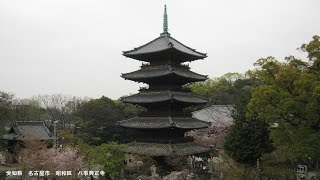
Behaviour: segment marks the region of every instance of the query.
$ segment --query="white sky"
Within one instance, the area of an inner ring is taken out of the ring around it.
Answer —
[[[144,85],[121,79],[120,74],[139,69],[141,62],[122,57],[122,51],[129,50],[157,38],[162,31],[163,6],[167,3],[169,22],[169,31],[174,38],[187,45],[197,50],[208,54],[208,58],[190,64],[193,71],[213,77],[220,76],[228,72],[238,72],[243,73],[248,69],[253,67],[253,63],[261,57],[274,56],[280,59],[291,54],[305,59],[305,54],[296,50],[301,44],[309,42],[313,35],[320,34],[320,0],[173,0],[117,0],[112,1],[98,0],[0,0],[0,91],[15,93],[18,98],[26,98],[40,94],[64,94],[83,97],[99,97],[103,95],[115,99],[131,93],[136,93],[139,87]]]

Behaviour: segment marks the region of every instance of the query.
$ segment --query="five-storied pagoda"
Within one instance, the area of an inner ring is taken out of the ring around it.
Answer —
[[[211,149],[196,144],[190,139],[184,137],[184,132],[194,129],[207,128],[209,123],[193,118],[190,113],[185,113],[183,109],[192,105],[204,104],[208,101],[182,88],[182,86],[188,83],[207,80],[207,76],[201,75],[191,71],[190,68],[182,63],[207,58],[206,54],[199,52],[181,43],[172,37],[168,31],[167,9],[165,5],[163,27],[163,31],[158,38],[146,44],[129,51],[124,51],[123,55],[130,58],[145,62],[141,67],[141,69],[133,72],[122,74],[122,78],[134,81],[148,84],[149,88],[140,88],[139,93],[121,98],[123,102],[135,104],[145,107],[147,111],[142,113],[137,117],[121,121],[119,121],[119,125],[126,128],[133,128],[137,132],[128,145],[127,152],[137,154],[142,154],[152,156],[168,156],[187,155],[203,153]]]

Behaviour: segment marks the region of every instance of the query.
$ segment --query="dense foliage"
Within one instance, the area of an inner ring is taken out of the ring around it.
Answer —
[[[7,93],[3,92],[0,91],[0,127],[5,127],[6,123],[10,120],[11,120],[13,111],[11,104],[11,100],[13,96]],[[0,135],[3,135],[4,131],[4,128],[0,128]]]
[[[218,78],[210,79],[209,79],[204,82],[193,83],[187,86],[193,91],[191,92],[193,92],[199,95],[208,99],[209,101],[208,105],[217,104],[224,104],[222,105],[230,104],[234,104],[235,100],[235,95],[237,90],[235,86],[234,87],[234,82],[239,79],[243,79],[244,78],[242,74],[236,73],[228,73]]]
[[[79,127],[79,136],[83,139],[88,143],[97,145],[103,143],[113,140],[121,141],[125,136],[125,132],[124,134],[122,129],[116,125],[117,121],[123,120],[137,115],[137,113],[142,109],[130,104],[125,104],[120,101],[114,101],[104,96],[98,99],[93,99],[85,103],[74,113],[74,117],[77,127]]]
[[[264,153],[268,153],[272,151],[272,146],[269,137],[269,133],[266,125],[263,121],[257,120],[250,120],[248,121],[244,119],[237,119],[235,122],[226,138],[224,147],[227,154],[232,157],[235,161],[244,164],[254,165],[257,161]]]
[[[249,75],[261,83],[261,85],[252,89],[252,97],[249,103],[247,117],[257,117],[264,120],[268,123],[276,123],[277,127],[271,130],[271,134],[277,148],[287,153],[289,158],[296,161],[305,161],[310,160],[319,161],[320,157],[320,106],[320,40],[319,36],[314,36],[312,41],[307,44],[302,45],[301,50],[308,53],[309,62],[308,63],[292,56],[286,58],[286,62],[281,62],[272,57],[264,58],[257,61],[255,70],[249,71]]]
[[[115,142],[109,142],[96,147],[93,152],[94,156],[93,163],[99,164],[103,166],[103,170],[105,171],[107,175],[113,179],[115,179],[120,173],[121,169],[124,165],[125,159],[125,153],[124,148],[125,150],[125,145],[121,145]]]
[[[234,119],[234,123],[231,127],[226,137],[225,141],[224,148],[227,154],[235,160],[236,162],[244,164],[254,165],[261,156],[265,153],[271,152],[273,148],[272,143],[269,137],[269,132],[267,123],[261,120],[254,117],[250,119],[246,118],[247,105],[250,98],[250,86],[243,86],[242,93],[235,106],[233,114]]]
[[[90,145],[84,142],[80,139],[77,142],[76,147],[79,151],[81,155],[85,157],[84,161],[85,159],[86,165],[85,163],[86,168],[92,169],[93,168],[97,168],[96,165],[98,165],[100,170],[103,170],[106,174],[106,176],[112,179],[114,179],[118,176],[120,175],[121,170],[124,166],[125,162],[125,151],[126,146],[122,144],[120,144],[116,142],[112,142],[104,143],[98,146],[96,146]]]

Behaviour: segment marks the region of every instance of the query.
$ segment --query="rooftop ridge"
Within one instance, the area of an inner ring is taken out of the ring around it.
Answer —
[[[206,57],[207,57],[207,53],[202,53],[198,51],[196,51],[196,49],[191,48],[184,44],[174,38],[170,36],[169,40],[170,39],[173,39],[174,40],[185,47],[186,48],[196,52],[197,53],[201,54]]]
[[[126,53],[129,53],[135,51],[144,47],[152,43],[161,38],[163,37],[160,36],[155,39],[145,44],[132,49],[133,50],[123,51],[123,52],[124,57]]]

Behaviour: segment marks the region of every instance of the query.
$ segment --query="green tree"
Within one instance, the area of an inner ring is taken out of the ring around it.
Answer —
[[[121,169],[124,165],[125,161],[125,152],[126,146],[122,144],[118,144],[117,142],[110,142],[102,144],[98,146],[88,145],[90,144],[85,143],[80,139],[77,144],[76,146],[82,156],[84,156],[84,160],[86,161],[87,168],[91,168],[96,166],[94,165],[101,165],[109,178],[114,179],[120,174]]]
[[[125,145],[122,145],[115,142],[108,142],[110,143],[105,143],[95,148],[95,155],[96,155],[93,160],[94,163],[99,164],[103,166],[103,169],[110,178],[115,179],[120,173],[122,167],[123,167],[125,160]]]
[[[191,91],[199,95],[208,99],[209,100],[209,104],[234,104],[234,95],[236,91],[234,87],[234,82],[239,79],[243,79],[244,78],[242,74],[236,73],[228,73],[220,77],[212,79],[208,79],[207,81],[201,82],[193,83],[187,86],[191,89]]]
[[[12,120],[13,115],[12,100],[14,96],[15,95],[3,92],[0,91],[0,135],[1,137],[4,133],[4,128],[7,123],[11,120]]]
[[[124,117],[125,118],[129,118],[137,116],[140,112],[145,111],[145,108],[144,108],[140,106],[135,105],[127,103],[123,103],[123,102],[119,100],[115,100],[112,102],[114,102],[116,106],[122,113]]]
[[[139,108],[133,105],[123,103],[119,101],[114,101],[104,96],[98,99],[92,99],[87,102],[83,103],[74,114],[76,124],[79,128],[79,136],[87,142],[87,143],[97,145],[110,141],[117,141],[121,140],[125,138],[123,131],[124,130],[116,125],[117,121],[123,120],[130,117],[136,116],[139,111]]]
[[[13,115],[11,114],[12,112],[12,100],[14,95],[3,92],[0,91],[0,122],[4,122],[9,119],[10,119],[10,115]]]
[[[42,121],[45,114],[45,109],[40,106],[39,102],[33,100],[25,99],[18,100],[20,99],[16,100],[15,100],[13,105],[12,105],[14,112],[13,116],[14,120],[19,121]]]
[[[241,79],[238,83],[238,87],[242,89],[241,90],[240,98],[238,99],[233,112],[234,123],[231,127],[226,137],[224,145],[225,152],[238,163],[250,165],[254,165],[257,161],[264,153],[268,153],[272,151],[272,143],[270,140],[268,127],[266,123],[256,118],[246,118],[247,105],[250,99],[250,85],[255,84],[249,79],[245,81]]]
[[[9,121],[10,122],[13,118],[12,119],[13,114],[12,101],[12,99],[14,95],[8,93],[2,92],[0,90],[0,136],[1,138],[5,133],[5,127]],[[2,141],[0,137],[0,149],[0,150],[4,148],[5,148],[5,144],[3,140]]]
[[[248,110],[247,117],[251,118],[256,117],[262,119],[268,123],[277,125],[277,127],[272,129],[271,134],[274,144],[279,150],[286,151],[291,160],[300,161],[305,161],[310,160],[319,162],[320,156],[320,92],[320,40],[319,36],[314,36],[312,41],[307,44],[302,45],[300,49],[308,53],[309,62],[302,61],[292,56],[286,58],[286,62],[281,62],[272,57],[262,58],[255,63],[256,69],[248,72],[250,76],[261,83],[261,85],[252,89],[252,97],[248,105]]]

